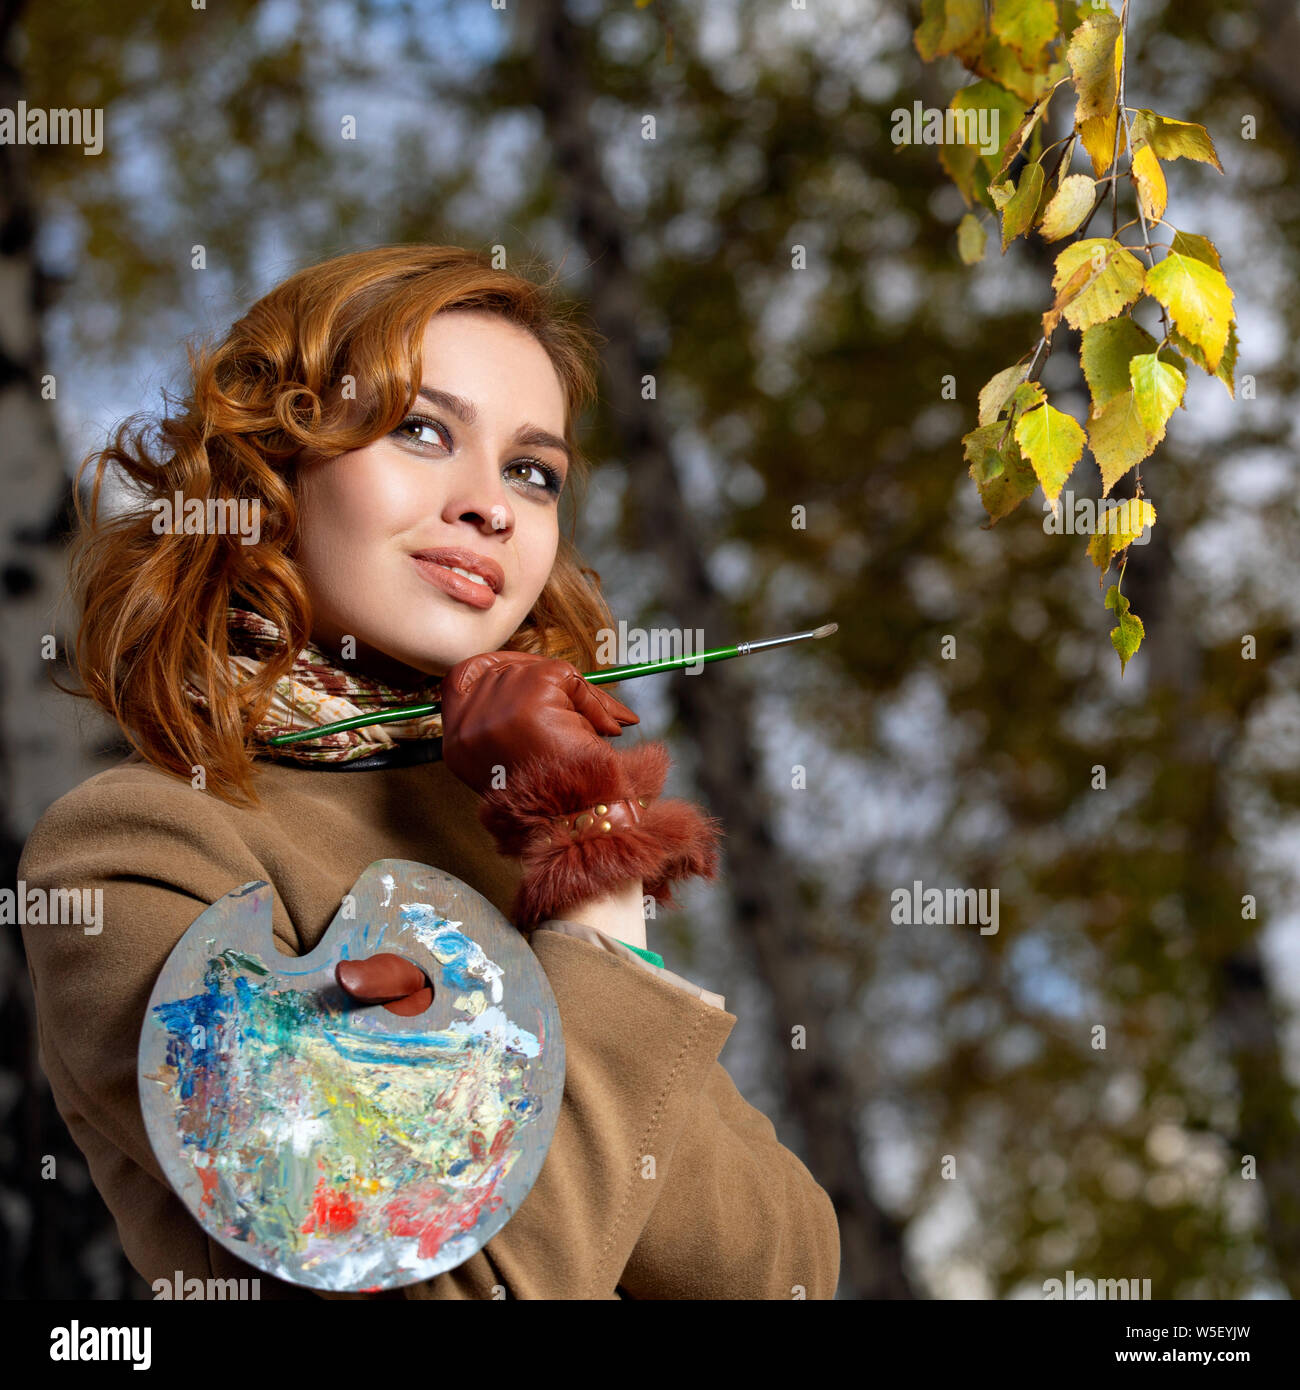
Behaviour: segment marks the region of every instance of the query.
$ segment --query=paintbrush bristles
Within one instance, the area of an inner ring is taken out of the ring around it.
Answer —
[[[819,627],[813,631],[811,635],[815,639],[823,638],[833,634],[838,630],[838,624],[833,622]]]

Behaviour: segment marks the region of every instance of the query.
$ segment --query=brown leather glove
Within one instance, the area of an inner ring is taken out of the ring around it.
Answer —
[[[442,690],[443,759],[450,771],[481,796],[492,790],[495,769],[503,767],[507,784],[513,767],[535,756],[569,758],[585,752],[613,763],[614,753],[603,736],[620,736],[623,725],[639,723],[639,717],[611,695],[585,680],[571,663],[527,653],[498,651],[476,655],[454,665],[444,678]]]
[[[672,759],[660,741],[617,750],[607,741],[639,718],[624,705],[589,682],[569,663],[520,653],[494,652],[472,657],[449,670],[442,687],[443,758],[452,772],[485,798],[478,814],[504,856],[520,858],[523,878],[513,908],[514,921],[525,930],[633,879],[663,906],[675,906],[669,885],[688,876],[714,877],[721,824],[688,802],[659,799]]]

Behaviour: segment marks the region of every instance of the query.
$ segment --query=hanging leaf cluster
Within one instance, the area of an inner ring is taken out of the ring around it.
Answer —
[[[992,527],[1039,488],[1056,514],[1062,489],[1087,450],[1098,469],[1103,500],[1132,472],[1133,499],[1095,509],[1104,520],[1085,547],[1103,585],[1113,562],[1120,568],[1103,601],[1117,621],[1110,635],[1123,670],[1142,642],[1144,628],[1121,591],[1129,546],[1156,522],[1155,508],[1145,497],[1140,467],[1162,441],[1174,409],[1182,408],[1189,362],[1220,381],[1232,395],[1238,345],[1231,290],[1215,245],[1206,237],[1177,230],[1167,219],[1166,163],[1185,158],[1223,169],[1206,128],[1125,104],[1128,0],[1117,13],[1101,0],[925,0],[913,40],[923,61],[956,57],[975,78],[952,97],[938,156],[969,207],[957,230],[957,253],[967,265],[983,259],[991,226],[1004,252],[1020,236],[1059,246],[1040,338],[1017,363],[996,373],[979,391],[978,424],[963,440],[964,456]],[[1071,335],[1088,389],[1091,407],[1083,424],[1052,404],[1037,377],[1059,332]],[[1108,206],[1111,235],[1087,235],[1093,219]],[[999,132],[992,152],[969,136],[978,128]],[[1159,336],[1138,324],[1136,310],[1159,320]]]

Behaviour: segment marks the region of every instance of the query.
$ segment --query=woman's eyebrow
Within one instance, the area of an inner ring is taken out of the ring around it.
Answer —
[[[477,410],[473,402],[431,386],[420,384],[417,394],[451,413],[463,423],[473,425],[477,419]],[[563,453],[567,464],[572,465],[572,454],[568,444],[562,437],[532,424],[524,424],[515,434],[512,443],[517,444],[554,448]]]
[[[564,439],[548,431],[533,425],[524,425],[516,433],[512,442],[517,445],[526,445],[536,447],[550,447],[562,452],[567,466],[572,464],[571,450]]]
[[[477,418],[477,410],[473,403],[463,398],[430,386],[420,384],[417,394],[453,414],[464,423],[473,424]]]

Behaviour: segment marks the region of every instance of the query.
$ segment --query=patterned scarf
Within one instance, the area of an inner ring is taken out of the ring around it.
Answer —
[[[442,678],[429,676],[417,687],[398,689],[358,672],[342,670],[322,649],[310,642],[297,656],[289,674],[275,684],[273,700],[253,735],[267,756],[302,762],[350,762],[394,746],[398,740],[440,738],[443,721],[438,713],[338,732],[279,746],[269,745],[272,736],[327,724],[366,712],[432,702],[440,698]],[[242,608],[226,609],[232,650],[229,666],[236,680],[257,673],[268,659],[283,652],[285,644],[279,628],[264,617]],[[186,692],[200,707],[208,708],[205,686],[193,675],[186,685]]]

